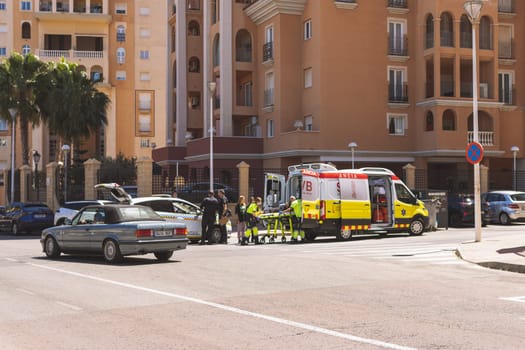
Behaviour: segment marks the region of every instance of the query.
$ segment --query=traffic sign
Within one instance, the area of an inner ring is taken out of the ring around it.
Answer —
[[[467,145],[466,152],[466,158],[469,163],[473,165],[480,163],[483,158],[483,147],[480,143],[476,142],[472,142]]]

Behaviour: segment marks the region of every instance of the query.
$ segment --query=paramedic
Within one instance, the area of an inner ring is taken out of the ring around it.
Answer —
[[[304,233],[301,228],[302,214],[302,208],[301,199],[297,200],[295,196],[290,196],[290,206],[283,212],[288,212],[291,214],[292,222],[292,238],[291,243],[297,243],[299,234],[300,234],[302,241],[305,238]]]
[[[241,245],[247,245],[251,236],[255,244],[259,244],[258,236],[257,217],[260,211],[260,207],[262,203],[262,199],[260,197],[254,198],[256,197],[251,197],[251,202],[248,206],[246,211],[247,223],[247,229],[244,236],[243,241],[242,239]]]

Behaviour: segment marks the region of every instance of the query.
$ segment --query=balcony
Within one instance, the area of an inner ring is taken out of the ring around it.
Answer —
[[[347,9],[351,10],[355,9],[358,5],[357,0],[336,0],[334,1],[336,8],[341,9]]]
[[[53,0],[40,0],[37,13],[35,11],[35,17],[40,20],[45,19],[56,19],[58,18],[63,19],[68,17],[66,16],[72,16],[70,20],[88,20],[103,21],[106,23],[110,23],[111,17],[108,13],[108,7],[107,0],[91,0],[88,4],[88,0],[74,0],[71,4],[69,0],[57,0],[53,7]]]
[[[500,89],[499,98],[499,102],[503,103],[505,105],[510,106],[515,104],[514,98],[515,94],[515,89],[514,87],[511,89],[508,88]]]
[[[106,59],[104,51],[89,51],[67,50],[49,50],[41,49],[37,50],[37,54],[42,60],[47,62],[52,61],[56,61],[63,57],[72,62],[83,66],[88,69],[93,66],[99,66],[103,67],[107,66]]]
[[[273,62],[273,57],[274,59],[273,52],[273,42],[268,42],[263,45],[263,63],[269,62]]]
[[[498,45],[498,57],[499,59],[508,60],[514,60],[515,58],[515,52],[514,47],[515,47],[514,43],[514,39],[513,39],[509,41],[500,41]]]
[[[494,146],[494,132],[492,131],[479,131],[478,134],[478,139],[480,144],[484,146]],[[467,143],[470,143],[474,141],[474,132],[472,131],[468,131],[468,138]]]
[[[391,56],[396,56],[407,57],[408,55],[408,42],[407,37],[406,35],[400,36],[393,35],[389,35],[388,42],[388,55]]]
[[[498,0],[498,13],[501,14],[515,14],[515,1],[513,0]]]
[[[454,47],[454,33],[450,31],[443,31],[441,32],[440,33],[440,43],[442,47]]]
[[[387,9],[390,14],[396,14],[401,15],[406,14],[409,12],[408,7],[408,0],[387,0]]]
[[[404,104],[408,103],[408,88],[407,84],[394,84],[390,83],[389,86],[389,94],[388,101],[389,103]]]

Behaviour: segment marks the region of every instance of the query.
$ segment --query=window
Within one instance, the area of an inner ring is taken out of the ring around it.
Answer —
[[[267,137],[269,138],[273,138],[274,136],[274,121],[272,119],[268,119],[267,122]]]
[[[0,47],[0,56],[7,56],[7,48],[5,47]]]
[[[404,81],[405,81],[405,68],[401,68],[391,67],[388,74],[389,84],[389,102],[408,102],[408,97],[406,93],[406,89]]]
[[[31,37],[31,25],[29,22],[25,22],[23,23],[22,24],[22,39],[30,39]]]
[[[121,25],[120,25],[118,26],[117,27],[117,41],[120,42],[124,42],[126,39],[126,30],[125,26]]]
[[[312,23],[310,18],[309,20],[305,21],[304,24],[304,40],[308,40],[312,38]]]
[[[117,63],[120,64],[124,64],[125,62],[125,49],[123,48],[118,48],[117,51]]]
[[[188,25],[188,35],[193,36],[199,36],[200,34],[200,26],[198,22],[194,20],[191,20]]]
[[[6,33],[8,32],[8,28],[7,24],[1,23],[0,26],[0,33]]]
[[[139,109],[142,111],[151,109],[151,94],[149,93],[139,93]]]
[[[0,1],[0,10],[6,10],[7,6],[6,8],[6,2],[4,1]]]
[[[428,111],[426,115],[425,124],[425,131],[433,131],[434,129],[434,120],[433,113],[430,111]]]
[[[274,76],[273,72],[270,72],[266,74],[265,81],[264,102],[264,107],[271,106],[274,104],[274,93],[273,95],[274,87]]]
[[[141,7],[139,10],[139,14],[142,16],[148,16],[150,13],[150,8],[146,7]]]
[[[199,73],[200,71],[200,62],[198,58],[196,57],[191,57],[189,61],[189,72],[194,73]]]
[[[311,88],[312,86],[312,68],[306,68],[304,71],[304,88]]]
[[[29,44],[28,46],[27,44],[22,46],[22,54],[25,55],[29,54],[31,52],[31,48]]]
[[[513,72],[499,72],[498,75],[499,98],[499,102],[503,102],[504,104],[511,105],[513,104]]]
[[[442,124],[442,129],[446,131],[452,131],[456,130],[455,115],[453,111],[449,109],[449,110],[444,111],[443,115]]]
[[[200,93],[198,92],[190,92],[188,100],[188,104],[190,109],[195,110],[200,109]]]
[[[151,116],[148,114],[140,114],[139,119],[139,132],[142,133],[149,133],[151,130]]]
[[[127,12],[127,5],[125,4],[116,4],[115,8],[115,12],[116,14],[125,15]]]
[[[120,80],[121,81],[126,80],[126,71],[116,71],[116,80]]]
[[[8,121],[3,119],[0,119],[0,131],[8,131]]]
[[[313,117],[311,116],[308,116],[304,117],[304,130],[307,131],[312,131],[313,129]]]
[[[144,59],[149,59],[149,50],[141,50],[140,53],[140,59],[146,60]]]
[[[136,91],[136,100],[135,104],[136,112],[135,111],[136,119],[136,128],[138,136],[154,136],[153,129],[154,131],[154,122],[152,116],[156,115],[155,114],[153,106],[154,106],[154,91],[142,91]]]
[[[150,75],[150,73],[148,72],[141,72],[140,75],[140,80],[143,81],[149,81],[151,80]]]
[[[389,114],[387,119],[388,123],[387,127],[390,135],[396,135],[401,136],[405,135],[406,125],[406,116],[404,115],[391,115]]]
[[[141,38],[146,38],[150,37],[151,33],[149,28],[141,28],[139,34]]]
[[[31,1],[21,1],[20,8],[23,11],[31,11]]]
[[[389,40],[388,47],[388,51],[389,55],[406,56],[407,54],[406,50],[405,37],[405,21],[399,21],[389,20],[388,26]]]

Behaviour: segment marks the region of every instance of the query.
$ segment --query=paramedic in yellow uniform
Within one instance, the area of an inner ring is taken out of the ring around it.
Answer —
[[[257,217],[260,213],[260,207],[263,200],[258,196],[256,200],[253,196],[251,202],[246,210],[247,220],[247,230],[245,231],[245,235],[242,240],[241,245],[247,245],[251,236],[255,243],[255,244],[259,244],[258,236]]]
[[[290,196],[290,207],[285,210],[285,212],[290,212],[292,220],[292,236],[291,243],[298,243],[298,237],[300,234],[302,242],[306,238],[303,230],[301,229],[302,213],[302,204],[300,199],[296,199],[296,196]]]

